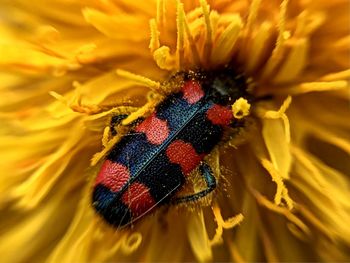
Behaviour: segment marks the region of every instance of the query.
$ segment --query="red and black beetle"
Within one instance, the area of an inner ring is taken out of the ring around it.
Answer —
[[[209,72],[181,73],[183,77],[183,84],[180,91],[170,95],[158,105],[153,113],[137,125],[114,146],[106,158],[96,179],[92,199],[94,208],[107,222],[117,227],[127,225],[153,210],[157,206],[171,202],[180,202],[193,201],[210,193],[216,186],[216,180],[209,166],[202,160],[222,139],[224,130],[236,125],[238,120],[233,117],[231,106],[240,97],[249,99],[245,76],[236,74],[232,68],[227,67],[221,70]],[[186,181],[186,177],[198,166],[207,184],[207,189],[189,196],[177,198],[174,196]],[[120,120],[127,116],[115,116],[114,121]]]

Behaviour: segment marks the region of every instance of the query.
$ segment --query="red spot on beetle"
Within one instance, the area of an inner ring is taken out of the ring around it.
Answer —
[[[168,137],[169,133],[169,129],[166,120],[162,120],[158,118],[157,118],[155,113],[153,113],[135,128],[136,132],[141,132],[145,133],[148,141],[153,144],[159,145],[164,142],[164,140]]]
[[[118,192],[125,184],[129,179],[130,178],[130,174],[128,170],[124,165],[110,161],[111,160],[106,160],[103,164],[97,177],[94,185],[101,184],[107,187],[112,191],[114,192]]]
[[[202,159],[204,155],[198,155],[192,145],[181,140],[176,140],[169,145],[166,151],[167,157],[169,158],[170,162],[175,163],[180,165],[181,167],[182,172],[186,175],[190,173],[194,168],[196,168],[199,163]]]
[[[207,111],[207,118],[215,125],[229,125],[233,118],[233,115],[231,110],[227,107],[219,105],[216,104]]]
[[[149,188],[143,184],[142,183],[134,182],[129,186],[123,194],[121,198],[123,203],[128,206],[131,212],[133,217],[135,218],[144,214],[153,207],[156,203],[149,191]]]
[[[201,87],[199,83],[194,81],[187,81],[184,85],[182,89],[184,99],[188,102],[188,103],[193,104],[197,102],[204,96],[204,92]]]

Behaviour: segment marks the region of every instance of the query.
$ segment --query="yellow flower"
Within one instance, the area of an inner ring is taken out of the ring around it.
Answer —
[[[13,0],[0,3],[0,86],[1,102],[0,151],[1,165],[0,188],[0,253],[2,262],[42,262],[195,261],[333,261],[350,260],[350,230],[349,157],[350,151],[349,92],[350,18],[348,1],[268,0],[229,0],[198,1],[151,0],[147,1],[104,0],[73,1]],[[176,71],[200,69],[212,70],[228,63],[234,63],[249,77],[250,87],[255,97],[269,95],[273,98],[250,104],[241,100],[232,106],[234,113],[247,119],[248,126],[225,145],[215,149],[208,159],[220,184],[214,194],[194,204],[178,207],[161,208],[154,215],[146,217],[130,229],[117,230],[105,224],[94,212],[91,206],[91,186],[98,171],[98,162],[119,138],[108,138],[108,120],[113,113],[130,111],[132,118],[148,114],[165,93],[172,92],[171,87],[160,84]]]

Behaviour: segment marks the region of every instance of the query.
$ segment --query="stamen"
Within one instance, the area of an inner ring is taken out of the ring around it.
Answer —
[[[248,60],[246,68],[247,68],[247,71],[252,72],[259,64],[263,58],[265,53],[266,53],[266,48],[268,45],[268,41],[271,35],[272,28],[272,24],[270,22],[264,21],[258,29],[254,38],[249,39],[251,47],[249,50],[250,53],[249,56],[246,56],[245,60]]]
[[[206,41],[204,45],[203,59],[204,63],[204,64],[208,65],[210,62],[211,53],[212,47],[212,40],[213,36],[212,35],[212,28],[210,18],[210,12],[209,7],[206,1],[207,0],[200,0],[200,3],[204,17],[204,19],[206,30]]]
[[[193,22],[196,20],[197,20],[202,16],[203,12],[201,7],[195,7],[195,8],[188,12],[187,15],[188,20],[192,23]]]
[[[246,31],[247,33],[251,32],[251,29],[253,25],[255,22],[258,12],[258,10],[260,6],[261,0],[253,0],[251,4],[249,9],[249,13],[246,26]]]
[[[160,47],[159,33],[155,19],[151,19],[150,22],[151,37],[149,47],[152,53],[157,49]]]
[[[287,205],[290,210],[293,208],[293,202],[291,198],[289,197],[287,188],[284,184],[283,179],[279,172],[276,170],[274,166],[269,160],[262,158],[261,163],[266,170],[268,171],[271,176],[273,181],[277,184],[277,188],[275,196],[274,201],[276,205],[280,205],[283,198],[285,200]]]
[[[81,105],[82,97],[82,86],[78,81],[74,81],[72,84],[75,89],[74,92],[74,101],[78,104],[76,105]]]
[[[350,78],[350,69],[342,71],[341,71],[334,73],[329,74],[322,77],[321,80],[324,81],[332,81],[348,79]]]
[[[177,3],[177,44],[176,51],[178,60],[177,61],[177,66],[179,71],[183,66],[184,60],[184,27],[185,21],[184,12],[181,12],[182,9],[183,11],[183,3],[180,3],[178,0]]]
[[[241,119],[246,116],[249,115],[250,109],[251,106],[247,100],[242,97],[238,99],[237,99],[232,106],[232,108],[233,116],[237,119]]]
[[[290,50],[285,58],[284,62],[280,69],[278,70],[278,74],[274,77],[273,82],[287,82],[292,80],[296,78],[302,71],[306,65],[309,52],[310,44],[308,38],[302,38],[300,39],[296,39],[290,42]]]
[[[105,259],[109,258],[117,253],[121,251],[126,255],[130,254],[136,250],[140,245],[142,241],[142,235],[137,232],[127,233],[129,232],[111,232],[105,229],[101,229],[101,223],[99,218],[95,218],[95,222],[92,226],[92,230],[94,235],[95,240],[102,242],[107,234],[110,242],[104,242],[105,250],[99,251],[104,254],[99,256],[99,258]],[[114,242],[111,240],[115,240]]]
[[[272,52],[279,53],[281,48],[281,47],[284,43],[285,37],[285,28],[286,20],[287,6],[289,1],[287,0],[283,0],[280,7],[280,15],[278,24],[278,28],[279,34],[277,40],[275,50]]]
[[[282,48],[284,44],[285,40],[285,30],[286,16],[288,0],[283,0],[282,5],[281,3],[280,9],[278,27],[278,36],[276,41],[276,45],[273,51],[272,50],[272,54],[264,68],[263,74],[262,74],[264,78],[268,77],[279,63],[282,58]]]
[[[245,263],[246,261],[241,254],[238,249],[236,244],[230,239],[226,239],[228,240],[226,241],[228,245],[230,254],[232,259],[233,259],[233,262]]]
[[[176,61],[174,57],[170,52],[170,48],[167,46],[162,46],[156,50],[155,51],[153,54],[153,57],[157,64],[159,68],[164,69],[170,71],[174,70],[176,67]]]
[[[79,93],[80,88],[77,88],[74,95],[70,101],[66,98],[60,94],[54,91],[50,91],[49,94],[75,112],[81,113],[89,115],[95,114],[100,112],[103,110],[97,105],[92,105],[94,104],[88,105],[82,105],[81,103],[82,97],[80,91]],[[72,84],[76,86],[77,82]]]
[[[182,13],[183,21],[186,34],[190,47],[192,54],[193,61],[195,66],[199,66],[200,64],[200,58],[197,47],[190,30],[189,25],[187,20],[186,15],[184,11],[183,4],[179,5],[179,13]]]
[[[241,214],[239,214],[226,220],[223,220],[220,210],[219,206],[215,203],[212,208],[217,224],[216,232],[214,236],[210,241],[210,245],[213,246],[222,243],[222,239],[223,229],[230,229],[241,223],[245,217]]]
[[[301,165],[305,167],[308,173],[318,185],[319,187],[324,189],[326,184],[326,182],[319,170],[314,164],[311,160],[310,156],[304,151],[300,148],[294,145],[293,144],[291,148],[293,155],[293,156]]]
[[[319,229],[320,231],[324,233],[334,241],[337,239],[334,232],[330,230],[330,228],[325,225],[324,221],[322,221],[312,212],[306,207],[300,204],[296,204],[296,210],[300,212],[305,218],[307,220],[315,227]],[[341,233],[342,236],[345,233]]]
[[[60,31],[55,28],[55,27],[47,25],[41,25],[43,26],[39,26],[35,33],[37,36],[36,40],[37,39],[39,40],[39,44],[43,44],[52,43],[59,42],[57,41],[61,40],[61,36]]]
[[[294,37],[304,37],[309,35],[323,24],[326,18],[325,14],[321,12],[315,12],[311,13],[307,10],[304,10],[297,18],[297,23],[296,28],[294,32]]]
[[[290,140],[290,127],[289,120],[285,112],[288,108],[292,100],[291,96],[288,96],[286,100],[284,101],[282,105],[278,111],[271,111],[273,110],[266,111],[264,115],[262,116],[265,118],[272,119],[276,119],[280,118],[282,119],[284,124],[285,132],[286,139],[289,144]]]
[[[16,205],[21,208],[26,208],[31,209],[37,206],[51,191],[57,181],[61,178],[63,173],[76,154],[85,146],[81,144],[81,139],[85,131],[76,127],[82,125],[82,122],[77,122],[72,128],[75,132],[69,135],[55,152],[49,154],[39,168],[34,171],[28,178],[12,191],[11,198],[19,199]],[[50,177],[47,176],[48,173]]]
[[[131,236],[125,236],[125,237],[121,245],[121,247],[123,251],[125,254],[129,254],[135,251],[140,245],[142,241],[142,236],[140,233],[136,232],[133,233],[129,235]]]
[[[128,115],[135,111],[139,109],[139,107],[127,106],[117,106],[119,107],[115,107],[109,110],[104,111],[100,113],[92,115],[86,118],[87,121],[94,121],[94,120],[102,118],[106,116],[119,115],[125,114]]]
[[[347,36],[343,37],[338,40],[332,45],[335,50],[347,52],[350,44],[350,36]]]
[[[49,94],[56,99],[64,104],[68,106],[68,102],[66,98],[62,95],[54,91],[49,91]]]
[[[156,81],[154,81],[143,76],[132,73],[121,69],[117,69],[116,71],[117,75],[118,75],[125,78],[135,82],[144,86],[148,87],[155,92],[162,94],[166,93],[162,88],[160,83]]]
[[[264,224],[260,223],[258,223],[259,225],[259,234],[262,240],[262,243],[266,257],[266,261],[269,262],[277,262],[281,261],[277,255],[277,251],[275,241],[274,243],[271,237],[270,238],[270,233],[266,226]],[[259,221],[259,216],[257,220]]]
[[[344,89],[349,87],[349,82],[344,80],[340,80],[338,81],[333,81],[325,82],[327,81],[317,82],[313,82],[303,83],[299,85],[281,89],[276,90],[276,94],[283,94],[298,95],[307,93],[312,92],[320,92],[336,90]]]
[[[322,140],[343,150],[348,154],[350,154],[350,144],[348,140],[346,138],[342,137],[336,136],[334,130],[328,128],[323,126],[317,125],[318,126],[310,127],[310,132],[313,132],[313,134]]]
[[[215,10],[211,10],[209,14],[210,21],[210,25],[212,30],[211,37],[212,35],[212,41],[214,41],[214,36],[216,36],[218,32],[219,23],[219,21],[222,17],[222,22],[223,22],[227,21],[227,25],[231,20],[234,20],[237,15],[238,14],[232,13],[234,14],[227,14],[227,15],[223,17]],[[211,6],[209,5],[208,5],[209,7]],[[220,33],[221,31],[221,30],[219,31]]]
[[[262,205],[270,210],[271,210],[277,213],[285,216],[289,221],[293,223],[301,229],[306,235],[311,236],[311,232],[309,228],[294,214],[293,214],[291,210],[285,207],[282,207],[275,204],[270,201],[264,196],[257,191],[253,189],[250,189],[253,195],[256,199],[260,205]]]
[[[157,25],[159,26],[160,30],[163,30],[165,26],[166,21],[165,12],[166,14],[165,4],[165,0],[157,0],[157,8],[156,15]]]
[[[89,43],[81,46],[73,53],[75,53],[75,57],[78,62],[83,64],[86,63],[91,63],[95,59],[93,55],[90,54],[95,50],[97,46],[93,43]]]
[[[231,22],[220,35],[220,36],[217,40],[215,46],[211,55],[211,62],[215,64],[223,64],[229,60],[230,59],[230,55],[235,44],[237,40],[243,26],[240,16],[237,15],[232,17],[232,21]]]
[[[204,220],[203,210],[199,209],[198,213],[194,213],[194,215],[190,216],[186,223],[188,242],[189,242],[193,252],[199,262],[209,262],[213,261],[213,255]]]

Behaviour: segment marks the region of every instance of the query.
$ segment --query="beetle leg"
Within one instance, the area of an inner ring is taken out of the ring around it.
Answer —
[[[111,120],[110,121],[110,134],[113,136],[117,135],[116,127],[121,124],[122,120],[123,120],[129,116],[128,114],[118,114],[120,115],[116,115],[112,116]],[[129,126],[134,126],[140,123],[145,118],[139,117],[128,125]]]
[[[211,192],[216,188],[216,179],[213,174],[212,170],[209,165],[204,162],[202,162],[199,167],[200,171],[201,174],[206,182],[207,186],[207,188],[206,189],[192,195],[185,196],[176,198],[172,200],[172,203],[179,204],[179,203],[190,202],[197,200],[205,196]]]
[[[111,120],[110,121],[110,132],[112,136],[118,135],[117,134],[116,128],[121,122],[121,121],[127,117],[128,117],[128,114],[118,114],[120,115],[116,115],[112,116]]]
[[[130,115],[126,113],[122,113],[120,114],[114,114],[110,119],[109,126],[106,127],[103,134],[102,140],[102,144],[105,148],[106,147],[110,140],[116,136],[118,135],[117,128],[121,123],[123,120],[129,116]],[[143,119],[144,118],[140,117],[139,118],[130,123],[128,126],[134,126],[141,122]]]

